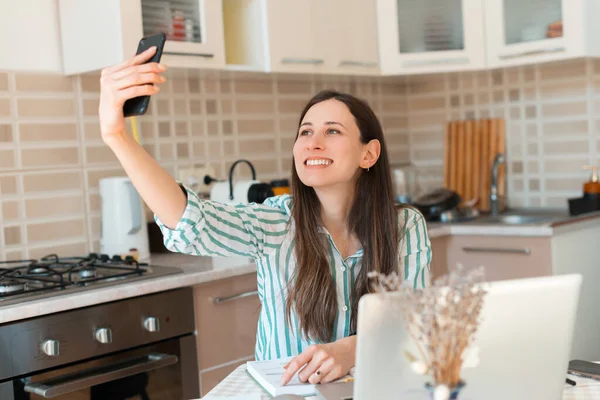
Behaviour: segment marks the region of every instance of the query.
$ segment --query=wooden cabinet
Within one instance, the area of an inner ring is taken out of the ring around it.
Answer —
[[[163,52],[162,61],[171,67],[184,67],[195,68],[224,66],[225,53],[224,48],[222,5],[221,0],[203,1],[199,0],[114,0],[109,2],[92,0],[58,0],[64,71],[67,75],[99,70],[110,65],[116,64],[134,55],[139,41],[142,37],[159,32],[166,32],[168,39]]]
[[[483,15],[483,0],[377,0],[377,20],[379,53],[383,75],[458,71],[480,69],[485,66],[485,41]]]
[[[254,359],[256,329],[261,306],[257,293],[256,273],[239,276],[212,282],[195,287],[194,292],[197,337],[198,359],[202,396],[207,393],[239,365],[248,360]]]
[[[0,14],[0,63],[0,70],[36,71],[61,72],[62,68],[59,21],[56,5],[54,1],[21,0],[12,2],[4,2]]]
[[[599,29],[596,19],[600,13],[600,2],[592,0],[486,0],[485,7],[487,61],[488,67],[492,68],[558,60],[587,56],[598,56],[600,52],[600,45],[597,40]]]
[[[486,280],[491,281],[526,278],[539,276],[552,275],[553,271],[552,256],[552,237],[477,236],[468,236],[456,235],[454,236],[444,236],[431,239],[433,256],[431,267],[432,280],[454,269],[460,264],[465,269],[483,267]]]
[[[225,0],[224,6],[225,24],[225,38],[228,64],[240,65],[266,71],[301,73],[321,73],[367,75],[379,75],[376,30],[375,0],[243,0]]]

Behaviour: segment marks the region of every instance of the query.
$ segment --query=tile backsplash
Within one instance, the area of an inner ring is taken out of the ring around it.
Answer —
[[[142,145],[175,178],[179,169],[209,162],[222,179],[235,159],[245,158],[253,162],[259,179],[266,181],[289,175],[292,148],[298,116],[307,99],[319,89],[334,88],[353,93],[368,100],[383,123],[392,162],[411,161],[422,168],[421,181],[423,189],[442,185],[444,122],[454,119],[504,117],[506,121],[508,197],[510,206],[531,207],[545,206],[566,208],[566,197],[578,196],[588,173],[580,169],[583,164],[597,164],[600,151],[599,119],[593,114],[600,109],[600,61],[578,60],[566,62],[473,73],[428,75],[406,78],[368,78],[314,77],[254,73],[170,72],[168,81],[152,101],[148,114],[138,119]],[[100,211],[98,181],[104,177],[124,174],[116,158],[101,140],[97,116],[99,77],[95,74],[71,77],[0,71],[0,260],[42,256],[47,254],[76,255],[98,250]],[[248,174],[241,165],[240,173]]]

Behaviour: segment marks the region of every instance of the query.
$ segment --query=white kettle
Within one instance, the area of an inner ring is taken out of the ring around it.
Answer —
[[[137,250],[139,261],[146,261],[150,258],[146,218],[141,198],[131,182],[127,177],[110,177],[99,180],[101,206],[101,225],[100,252],[109,256],[118,255],[126,255]]]

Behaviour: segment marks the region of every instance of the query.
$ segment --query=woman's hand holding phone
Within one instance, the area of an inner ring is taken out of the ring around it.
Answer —
[[[166,78],[162,75],[166,70],[166,65],[155,63],[146,63],[157,51],[156,47],[152,47],[122,63],[102,69],[100,81],[101,86],[99,108],[100,127],[103,140],[107,142],[114,138],[125,134],[126,128],[123,106],[126,101],[135,97],[155,94],[160,90],[159,85],[165,82]]]

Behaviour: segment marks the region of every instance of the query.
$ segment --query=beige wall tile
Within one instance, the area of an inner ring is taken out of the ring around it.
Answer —
[[[82,184],[81,174],[79,171],[63,172],[56,172],[41,172],[24,174],[23,179],[24,193],[50,192],[64,190],[68,190],[83,189]]]
[[[288,151],[291,155],[295,141],[295,137],[284,137],[286,138],[281,138],[281,151],[284,152],[288,153]]]
[[[436,96],[438,97],[422,98],[418,98],[410,99],[408,103],[409,105],[409,111],[413,112],[423,110],[430,110],[443,109],[445,106],[445,98],[442,96]]]
[[[83,196],[55,196],[57,197],[47,198],[25,199],[25,218],[38,218],[63,216],[83,213],[84,211]]]
[[[561,97],[584,96],[586,95],[587,83],[585,80],[574,81],[553,83],[551,80],[548,84],[542,81],[542,86],[540,87],[540,91],[541,99],[552,99]]]
[[[87,245],[87,242],[81,242],[80,239],[77,243],[61,245],[57,245],[37,247],[32,246],[28,253],[30,258],[40,258],[45,256],[49,254],[70,255],[77,256],[85,256],[90,252]]]
[[[0,117],[7,117],[11,116],[11,107],[9,99],[0,98]]]
[[[589,150],[589,142],[586,140],[579,140],[581,141],[562,142],[558,142],[544,143],[543,149],[545,153],[556,155],[562,154],[566,154],[587,153]]]
[[[189,106],[187,101],[183,100],[179,100],[175,99],[173,103],[174,111],[174,115],[183,116],[185,116],[189,114]]]
[[[278,104],[279,113],[287,113],[294,114],[298,119],[300,116],[302,111],[307,104],[307,100],[301,99],[279,99]]]
[[[279,121],[280,131],[284,136],[289,135],[293,135],[295,138],[296,132],[297,134],[298,123],[298,119],[296,118],[281,118]]]
[[[19,126],[19,134],[21,142],[44,141],[64,141],[77,140],[77,126],[75,123],[69,124],[55,124],[49,123],[45,124],[27,123],[21,123]]]
[[[5,254],[5,260],[16,260],[27,259],[27,257],[24,250],[17,250],[13,251],[6,251]]]
[[[3,72],[0,72],[0,91],[7,91],[8,89],[8,74]]]
[[[202,101],[198,99],[191,99],[190,102],[190,114],[194,116],[201,115],[203,112]]]
[[[408,108],[408,103],[407,99],[403,98],[389,97],[385,97],[382,101],[382,111],[386,113],[403,113],[407,112]]]
[[[8,246],[21,244],[21,230],[19,226],[10,226],[4,228],[4,240],[6,245]]]
[[[256,120],[249,120],[241,119],[237,121],[238,134],[255,134],[259,133],[262,134],[275,133],[274,119]]]
[[[41,167],[49,167],[61,165],[75,165],[79,164],[79,151],[77,147],[62,147],[58,148],[25,149],[21,149],[21,160],[24,168]]]
[[[389,146],[408,146],[409,140],[409,136],[408,134],[404,135],[400,134],[392,134],[394,135],[387,134],[385,137],[386,144]]]
[[[581,172],[583,165],[587,165],[589,161],[586,156],[581,156],[569,160],[557,159],[548,160],[543,163],[544,167],[544,171],[547,173],[574,173]],[[534,173],[538,171],[537,170],[535,171],[529,171]]]
[[[92,235],[95,235],[100,236],[101,234],[101,217],[99,216],[93,216],[91,217],[90,218],[90,228]],[[150,220],[149,215],[148,215],[146,220]]]
[[[422,115],[411,115],[408,120],[410,125],[411,129],[414,128],[437,127],[441,129],[445,120],[446,120],[445,114],[441,113]]]
[[[101,199],[99,194],[89,194],[90,211],[100,211],[101,209]]]
[[[86,157],[86,161],[88,164],[97,163],[118,163],[118,160],[113,151],[106,145],[100,145],[96,146],[90,146],[86,147],[85,151]]]
[[[15,162],[15,154],[13,150],[0,150],[0,170],[5,169],[11,169],[16,167]]]
[[[8,124],[0,124],[0,143],[8,143],[13,141],[13,139],[12,126]]]
[[[201,158],[204,158],[205,154],[204,152],[205,150],[205,142],[203,141],[194,141],[192,145],[192,149],[193,155],[194,160],[197,160]]]
[[[274,139],[259,139],[255,140],[240,140],[240,156],[247,156],[258,153],[272,153],[276,151],[276,144]]]
[[[189,158],[190,154],[189,153],[189,148],[187,143],[177,143],[176,146],[176,155],[177,159],[182,159]]]
[[[20,205],[19,201],[11,201],[7,200],[2,202],[2,219],[5,221],[18,220],[20,217]]]
[[[14,176],[0,176],[0,194],[8,195],[9,194],[17,194],[17,178]]]
[[[171,114],[171,100],[169,99],[156,99],[156,106],[158,113],[159,116],[170,116]]]
[[[582,190],[582,180],[574,178],[567,179],[561,178],[554,179],[545,179],[545,189],[548,191],[567,191],[578,192]]]
[[[100,92],[100,75],[96,73],[92,73],[90,74],[80,75],[81,87],[83,92],[90,92],[94,93],[96,92]]]
[[[381,119],[381,123],[384,131],[391,130],[407,129],[409,122],[407,117],[386,116]]]
[[[561,62],[540,64],[540,77],[542,81],[557,79],[568,79],[577,76],[586,76],[586,63],[581,60],[575,60],[573,61],[567,61]]]
[[[312,95],[312,86],[310,82],[299,82],[279,81],[276,85],[276,89],[278,93],[283,94],[297,94]]]
[[[172,79],[171,81],[173,93],[182,94],[187,92],[187,81],[183,79]]]
[[[18,73],[15,75],[16,85],[16,90],[24,92],[72,92],[74,87],[73,83],[74,79],[73,77],[63,76],[59,74],[44,74],[22,73]]]
[[[195,120],[191,122],[191,135],[196,137],[200,136],[204,136],[205,130],[204,121],[197,121]]]
[[[236,110],[237,114],[252,114],[267,113],[272,114],[274,111],[274,103],[273,99],[269,99],[251,100],[244,99],[236,101]]]
[[[97,116],[99,111],[99,99],[86,99],[84,100],[83,101],[83,114],[86,116]]]
[[[96,141],[102,140],[101,132],[99,123],[97,122],[93,122],[95,123],[86,123],[84,126],[84,138],[86,142],[97,140]]]
[[[159,145],[159,154],[160,160],[172,160],[175,158],[173,146],[171,143],[165,143]]]
[[[222,114],[231,114],[233,111],[233,104],[232,100],[226,99],[224,99],[220,101],[221,106],[221,110]]]
[[[242,94],[271,94],[273,90],[273,85],[271,81],[255,80],[257,81],[251,80],[245,81],[235,81],[235,92]]]
[[[18,117],[56,117],[75,116],[75,103],[73,99],[32,99],[23,98],[18,100]]]
[[[542,137],[568,137],[574,135],[583,135],[588,134],[588,124],[587,120],[583,120],[579,121],[555,122],[546,123],[542,124]]]
[[[74,220],[55,222],[28,224],[26,229],[28,241],[30,243],[43,241],[54,240],[59,236],[63,239],[80,237],[84,235],[85,227],[83,218]]]
[[[574,103],[556,104],[546,104],[542,105],[542,116],[547,117],[572,117],[580,115],[585,115],[587,112],[587,106],[586,102],[572,102]]]

